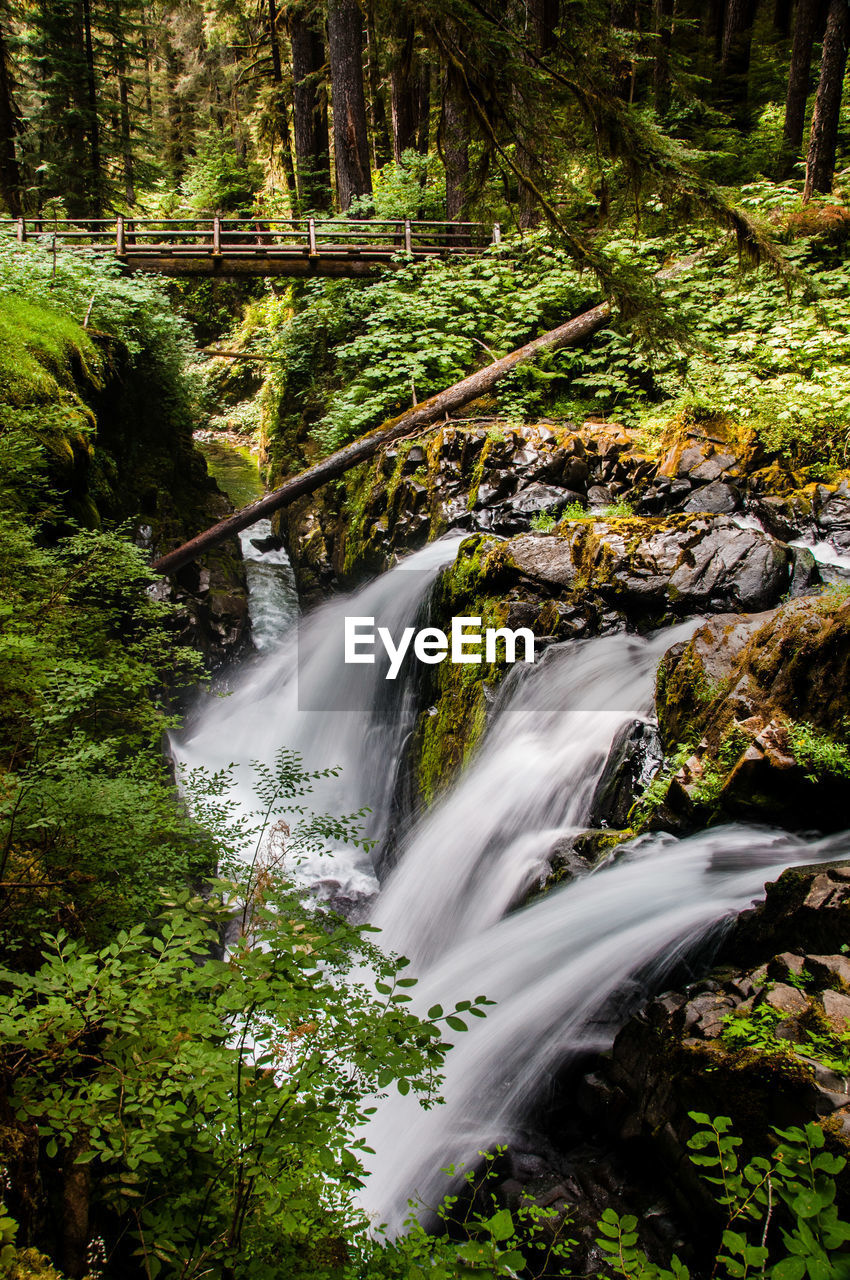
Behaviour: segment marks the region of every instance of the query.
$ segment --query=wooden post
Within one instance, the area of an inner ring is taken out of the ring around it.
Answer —
[[[119,214],[116,217],[116,255],[122,258],[125,254],[125,225],[123,216]]]
[[[17,241],[22,244],[26,239],[26,227],[24,217],[19,217],[17,220]]]
[[[213,219],[213,255],[221,255],[221,218],[217,213]]]
[[[500,223],[496,222],[493,225],[493,232],[492,243],[495,247],[501,244],[501,230]]]
[[[410,219],[406,219],[404,225],[405,247],[405,251],[408,253],[412,253],[412,232]]]
[[[318,256],[316,237],[315,219],[311,217],[308,221],[309,251],[310,258]]]

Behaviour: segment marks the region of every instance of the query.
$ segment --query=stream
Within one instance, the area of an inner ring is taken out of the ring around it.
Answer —
[[[534,666],[517,665],[502,684],[478,755],[440,802],[397,836],[395,865],[379,887],[371,859],[344,846],[300,869],[319,894],[380,926],[385,949],[409,956],[418,979],[413,1008],[418,1011],[483,994],[497,1003],[457,1041],[446,1062],[443,1105],[424,1112],[412,1097],[389,1093],[368,1126],[371,1170],[361,1197],[367,1213],[399,1231],[411,1197],[433,1205],[449,1189],[443,1166],[474,1160],[478,1150],[519,1134],[529,1110],[570,1057],[607,1048],[630,1013],[731,914],[747,907],[785,866],[848,856],[848,835],[808,839],[766,828],[726,825],[681,840],[664,833],[645,835],[621,847],[604,868],[521,905],[546,873],[547,855],[557,840],[586,826],[593,796],[612,743],[624,725],[652,715],[655,669],[663,652],[699,625],[695,620],[642,639],[625,633],[552,645]],[[250,541],[265,534],[257,527],[244,534],[258,657],[233,679],[233,694],[208,704],[174,752],[184,763],[213,769],[238,761],[236,801],[252,809],[249,760],[270,761],[281,745],[299,751],[308,768],[342,767],[314,793],[317,812],[347,813],[369,807],[368,834],[381,845],[393,825],[404,747],[418,714],[417,687],[409,675],[389,684],[379,667],[358,668],[356,697],[348,686],[350,668],[342,667],[333,623],[345,615],[383,615],[396,630],[421,620],[435,576],[454,557],[460,537],[435,542],[350,596],[321,605],[298,626],[292,574],[283,552],[260,554]]]

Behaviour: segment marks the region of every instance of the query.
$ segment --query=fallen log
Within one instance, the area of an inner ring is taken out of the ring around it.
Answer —
[[[372,457],[381,447],[433,424],[489,391],[512,370],[544,353],[575,344],[594,332],[611,316],[609,303],[602,303],[538,338],[424,401],[292,478],[262,498],[221,521],[155,561],[152,567],[158,574],[167,575],[175,572],[224,540],[343,474],[352,467]]]

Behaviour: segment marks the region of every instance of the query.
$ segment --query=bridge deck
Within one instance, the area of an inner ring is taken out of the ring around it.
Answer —
[[[32,239],[55,249],[113,255],[129,272],[144,271],[176,276],[356,276],[368,274],[380,266],[400,265],[411,258],[420,259],[443,254],[462,256],[478,254],[501,239],[499,224],[366,219],[276,219],[215,217],[203,219],[130,219],[119,215],[114,219],[68,220],[29,219],[0,219],[0,234],[15,236],[20,243]]]

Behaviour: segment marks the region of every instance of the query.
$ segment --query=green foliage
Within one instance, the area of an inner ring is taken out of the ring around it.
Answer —
[[[319,774],[306,773],[291,753],[282,752],[274,766],[257,767],[260,808],[254,818],[231,823],[226,775],[188,780],[195,812],[215,823],[222,866],[237,871],[236,848],[256,842],[246,877],[216,881],[205,900],[179,890],[149,925],[136,923],[97,948],[61,930],[45,937],[41,965],[32,973],[0,969],[6,1000],[0,1016],[0,1050],[11,1110],[21,1126],[37,1125],[46,1177],[58,1176],[69,1162],[88,1165],[115,1242],[129,1225],[135,1242],[134,1255],[145,1275],[264,1277],[317,1275],[313,1255],[320,1244],[329,1245],[355,1221],[350,1197],[361,1181],[360,1155],[367,1139],[355,1135],[369,1114],[367,1100],[392,1085],[435,1101],[445,1049],[440,1026],[463,1031],[466,1015],[481,1016],[486,1000],[462,1001],[448,1013],[435,1006],[423,1021],[406,1010],[414,980],[403,975],[407,961],[387,959],[361,930],[304,901],[281,867],[327,840],[357,834],[354,819],[312,818],[302,802]],[[239,931],[222,958],[218,939],[225,924],[236,923]],[[291,820],[269,826],[272,810]]]
[[[692,1161],[708,1184],[723,1216],[720,1247],[711,1274],[729,1280],[758,1276],[770,1280],[842,1280],[850,1273],[850,1224],[838,1217],[835,1176],[843,1170],[846,1161],[825,1151],[825,1135],[817,1124],[773,1132],[773,1147],[768,1156],[757,1155],[741,1167],[737,1153],[742,1141],[731,1132],[731,1120],[693,1112],[691,1116],[698,1127],[689,1142]],[[373,1276],[396,1280],[452,1280],[456,1276],[573,1275],[575,1240],[568,1237],[570,1216],[538,1208],[530,1201],[513,1211],[498,1206],[490,1190],[497,1153],[486,1155],[479,1174],[465,1174],[466,1189],[448,1198],[438,1216],[449,1229],[449,1238],[428,1236],[414,1219],[406,1236],[376,1252],[366,1269],[352,1268],[351,1277]],[[667,1266],[650,1260],[640,1245],[638,1218],[607,1208],[596,1223],[596,1243],[605,1260],[599,1276],[612,1275],[625,1280],[690,1280],[690,1271],[675,1254]]]
[[[811,782],[816,783],[828,780],[850,780],[850,746],[819,730],[809,723],[801,722],[790,725],[788,731],[789,742],[796,760],[806,771],[806,777]]]
[[[850,1238],[850,1225],[838,1216],[835,1177],[845,1166],[845,1160],[826,1152],[824,1132],[813,1122],[803,1129],[773,1130],[777,1141],[769,1156],[756,1156],[741,1168],[737,1152],[742,1140],[731,1133],[731,1120],[721,1116],[712,1121],[706,1114],[692,1112],[691,1117],[700,1127],[690,1140],[691,1159],[711,1186],[727,1220],[713,1274],[738,1280],[751,1276],[766,1276],[776,1280],[842,1280],[850,1271],[850,1256],[845,1248]],[[650,1262],[638,1245],[637,1219],[607,1210],[598,1225],[602,1234],[597,1241],[615,1275],[650,1280],[688,1280],[689,1271],[675,1255],[668,1269]]]
[[[693,752],[692,745],[679,743],[672,754],[666,758],[633,806],[628,815],[629,824],[637,828],[645,825],[652,817],[656,810],[665,800],[673,777],[681,768]]]
[[[824,1131],[812,1122],[803,1129],[774,1130],[778,1143],[769,1157],[754,1157],[741,1169],[737,1152],[742,1141],[731,1134],[731,1120],[722,1116],[711,1122],[705,1114],[692,1113],[692,1118],[704,1127],[691,1139],[692,1161],[704,1171],[703,1176],[715,1188],[718,1201],[728,1214],[728,1224],[723,1233],[724,1252],[717,1257],[726,1274],[738,1280],[754,1271],[761,1274],[768,1265],[772,1280],[837,1280],[849,1272],[845,1247],[850,1238],[850,1225],[839,1218],[835,1201],[836,1191],[835,1176],[844,1168],[846,1161],[825,1151]],[[777,1232],[768,1238],[775,1205],[787,1210]]]
[[[123,275],[119,264],[105,255],[57,252],[55,265],[46,235],[42,241],[20,245],[4,235],[0,239],[0,295],[4,308],[11,299],[25,299],[28,304],[64,313],[64,320],[43,320],[39,333],[43,340],[46,333],[61,334],[73,319],[81,326],[91,306],[88,325],[92,333],[105,332],[120,340],[135,360],[167,369],[176,376],[192,346],[188,327],[170,308],[163,286],[149,277]],[[72,330],[75,342],[80,342],[77,330]],[[92,349],[83,345],[84,354]]]
[[[182,193],[191,211],[208,214],[217,211],[233,214],[250,214],[255,202],[255,193],[262,183],[262,170],[256,162],[248,160],[244,153],[238,152],[233,139],[217,131],[210,131],[203,139],[189,163],[182,185]]]
[[[172,608],[150,597],[151,576],[144,555],[119,534],[80,532],[51,547],[40,546],[30,514],[5,498],[24,469],[33,484],[44,459],[27,436],[0,434],[0,619],[0,693],[3,748],[0,757],[0,878],[18,887],[0,889],[0,916],[8,941],[31,939],[58,910],[70,910],[80,926],[108,932],[119,921],[142,911],[156,884],[172,885],[206,865],[207,851],[173,802],[161,754],[161,734],[169,722],[167,684],[172,690],[199,677],[196,655],[176,644]]]
[[[571,1274],[567,1265],[577,1241],[568,1235],[573,1220],[553,1208],[541,1208],[529,1197],[513,1211],[499,1205],[491,1187],[497,1178],[496,1167],[505,1150],[499,1147],[493,1152],[479,1152],[480,1166],[470,1171],[450,1166],[443,1172],[461,1186],[431,1210],[441,1229],[439,1236],[425,1230],[415,1215],[426,1207],[414,1201],[409,1202],[412,1212],[405,1225],[405,1234],[392,1242],[380,1240],[365,1248],[365,1254],[346,1274],[345,1280],[366,1277],[387,1280],[455,1280],[460,1277],[514,1277],[525,1274],[528,1266],[535,1275]]]
[[[531,522],[531,529],[535,532],[547,534],[552,532],[558,522],[553,515],[545,511],[540,511],[533,516]]]
[[[598,334],[587,353],[568,352],[557,359],[574,372],[562,402],[569,408],[569,393],[578,393],[585,409],[615,415],[633,425],[658,414],[660,405],[672,414],[698,395],[705,403],[755,432],[759,438],[797,464],[846,462],[850,395],[850,329],[843,301],[850,285],[850,268],[844,255],[812,239],[798,242],[788,248],[789,258],[804,275],[814,300],[808,302],[797,292],[791,306],[784,284],[764,273],[750,273],[743,279],[736,258],[726,250],[707,245],[699,235],[645,239],[633,250],[642,260],[662,252],[677,256],[700,253],[687,269],[664,283],[663,295],[678,323],[681,343],[642,348],[617,326]],[[785,188],[764,184],[750,190],[752,201],[764,216],[783,206]],[[795,207],[799,208],[799,193],[794,192]]]
[[[586,291],[566,254],[539,240],[532,246],[516,246],[510,251],[494,250],[477,259],[416,262],[364,287],[362,283],[316,283],[305,287],[300,308],[293,316],[287,303],[268,302],[269,352],[280,359],[271,376],[276,402],[320,418],[317,433],[323,447],[330,450],[466,375],[477,366],[505,353],[541,330],[551,327],[576,310]]]
[[[17,1231],[17,1223],[8,1213],[4,1205],[0,1202],[0,1276],[13,1260],[15,1253],[14,1244]]]
[[[373,216],[380,219],[419,219],[439,221],[445,218],[445,175],[438,157],[433,154],[423,155],[417,151],[408,150],[403,153],[400,163],[390,161],[374,174],[372,195],[355,197],[348,212],[352,218]]]
[[[747,1011],[736,1011],[725,1018],[722,1039],[729,1048],[736,1051],[751,1051],[781,1056],[793,1064],[807,1066],[807,1062],[800,1063],[800,1054],[806,1060],[813,1060],[840,1074],[850,1074],[850,1033],[837,1032],[824,1017],[821,1008],[810,1000],[809,1007],[795,1024],[795,1034],[793,1040],[786,1034],[780,1037],[776,1033],[777,1027],[788,1017],[764,1002]],[[805,993],[812,977],[804,971],[799,975],[789,975],[786,981]]]

